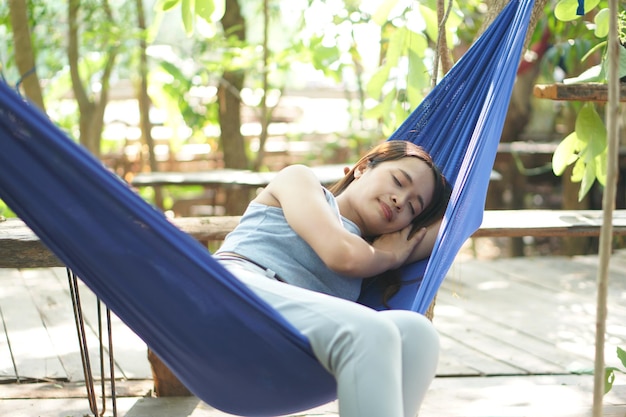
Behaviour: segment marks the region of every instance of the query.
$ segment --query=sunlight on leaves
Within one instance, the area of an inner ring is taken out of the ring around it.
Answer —
[[[594,18],[594,22],[596,26],[594,32],[595,36],[602,38],[607,37],[609,33],[609,20],[610,16],[608,8],[604,8],[598,12],[598,13]]]
[[[605,369],[605,379],[604,390],[604,394],[608,393],[612,388],[615,378],[615,374],[616,368],[608,367],[606,368]]]
[[[376,12],[372,17],[373,21],[380,26],[381,26],[387,22],[389,15],[391,11],[397,4],[399,0],[389,0],[387,1],[383,1],[380,6]]]
[[[570,21],[575,20],[582,17],[576,14],[578,7],[578,0],[561,0],[555,8],[555,15],[559,20],[564,21]],[[584,9],[585,13],[587,13],[594,8],[599,4],[600,0],[585,0],[584,5]]]
[[[584,164],[584,169],[578,196],[578,200],[582,201],[586,194],[588,193],[596,179],[595,174],[595,162],[591,161],[590,163]]]
[[[624,367],[626,368],[626,350],[623,349],[619,347],[617,347],[617,355],[621,362]]]
[[[575,125],[575,130],[577,135],[588,147],[593,156],[595,156],[603,152],[607,146],[607,133],[603,121],[592,103],[587,102],[578,114]]]
[[[226,4],[225,0],[196,0],[196,14],[207,22],[211,23],[219,21],[223,18],[226,10]],[[211,11],[209,14],[209,10]]]
[[[611,390],[616,377],[617,372],[624,374],[626,374],[626,370],[615,367],[605,367],[605,381],[604,394],[608,393]],[[617,349],[617,358],[621,361],[622,365],[626,368],[626,351],[618,346]]]
[[[383,66],[372,76],[367,84],[366,89],[367,92],[370,97],[380,97],[384,86],[389,77],[389,75],[391,68],[388,66]]]
[[[580,147],[579,140],[576,132],[573,132],[560,142],[553,155],[552,164],[554,174],[558,176],[562,175],[567,167],[575,162],[578,158],[578,154]]]
[[[578,198],[582,200],[589,191],[596,180],[603,186],[606,182],[606,162],[608,149],[606,128],[594,105],[586,102],[577,117],[574,131],[559,144],[553,156],[553,172],[558,176],[562,175],[568,166],[573,165],[571,177],[572,182],[581,182]]]
[[[180,0],[162,0],[164,1],[160,1],[157,5],[157,8],[159,8],[164,11],[165,11],[169,10],[179,4]]]
[[[192,0],[181,0],[181,12],[183,24],[187,36],[190,36],[193,32],[193,19],[194,11],[192,7]]]

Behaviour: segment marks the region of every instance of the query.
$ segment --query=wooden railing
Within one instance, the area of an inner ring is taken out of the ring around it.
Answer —
[[[485,210],[482,226],[473,235],[473,237],[490,237],[555,236],[566,237],[599,236],[602,222],[602,212],[598,210]],[[63,266],[59,259],[45,247],[34,233],[20,219],[8,219],[0,222],[0,268],[30,268]],[[199,241],[204,243],[223,240],[227,233],[234,229],[240,220],[240,216],[217,216],[213,217],[200,217],[176,218],[171,220],[173,224]],[[616,210],[613,217],[613,235],[626,235],[626,210]]]

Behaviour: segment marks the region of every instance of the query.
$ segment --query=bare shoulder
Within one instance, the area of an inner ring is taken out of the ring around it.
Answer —
[[[278,207],[282,207],[281,200],[287,196],[293,197],[303,192],[308,192],[313,188],[317,188],[321,186],[313,171],[307,166],[300,164],[294,164],[286,167],[279,171],[266,187],[257,195],[254,201],[261,204]]]
[[[311,177],[315,178],[315,174],[311,168],[305,165],[301,164],[294,164],[286,167],[279,171],[273,181],[280,180],[290,179],[294,177]]]

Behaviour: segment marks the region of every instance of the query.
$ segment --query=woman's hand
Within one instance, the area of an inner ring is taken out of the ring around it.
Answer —
[[[267,187],[256,197],[255,202],[282,208],[285,218],[293,230],[308,243],[328,268],[347,277],[364,278],[377,275],[390,269],[395,269],[404,263],[423,235],[418,233],[407,241],[409,230],[404,230],[384,238],[375,247],[358,235],[349,232],[344,228],[338,213],[329,206],[319,180],[308,167],[293,165],[280,171]]]
[[[442,220],[440,220],[435,223],[427,227],[425,233],[423,237],[417,245],[413,248],[413,252],[408,256],[405,262],[407,264],[415,262],[426,258],[430,256],[434,247],[435,242],[438,235]]]
[[[401,262],[399,266],[412,263],[427,258],[432,252],[442,221],[440,220],[426,228],[417,231],[413,237],[407,241],[407,238],[411,228],[410,226],[398,232],[383,235],[377,238],[371,245],[378,249],[395,252],[399,257]]]
[[[378,250],[390,252],[396,255],[397,259],[397,264],[393,269],[410,262],[410,258],[417,252],[422,252],[418,250],[427,234],[428,231],[425,227],[419,230],[409,239],[408,237],[412,228],[410,225],[399,231],[382,235],[377,238],[371,245]]]

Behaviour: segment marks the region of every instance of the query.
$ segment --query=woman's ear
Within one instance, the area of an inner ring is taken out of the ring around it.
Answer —
[[[361,177],[366,170],[367,169],[367,165],[363,164],[358,166],[357,166],[354,171],[354,178],[357,179]]]

